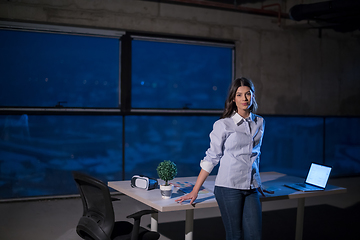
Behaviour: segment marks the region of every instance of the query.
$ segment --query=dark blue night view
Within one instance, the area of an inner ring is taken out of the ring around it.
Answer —
[[[199,109],[223,109],[229,84],[232,79],[232,48],[196,45],[180,43],[174,43],[158,42],[134,40],[132,44],[132,108],[140,108]]]
[[[0,60],[1,71],[0,80],[1,84],[0,93],[0,106],[54,107],[59,102],[66,107],[115,108],[119,106],[118,94],[119,90],[119,39],[69,35],[11,31],[0,30],[0,51],[1,55]]]
[[[209,135],[213,124],[220,116],[208,115],[187,116],[154,114],[147,115],[88,114],[54,114],[44,111],[43,114],[0,114],[0,199],[77,194],[77,190],[71,174],[73,170],[85,172],[104,181],[129,179],[136,173],[156,177],[156,167],[161,160],[172,160],[178,165],[178,176],[196,176],[200,171],[200,163],[209,145]],[[0,68],[1,72],[0,107],[27,107],[52,108],[60,102],[62,106],[77,109],[89,108],[100,109],[119,109],[119,74],[120,70],[119,39],[112,38],[0,30]],[[131,103],[133,108],[164,109],[222,109],[232,76],[232,49],[228,47],[219,47],[188,44],[133,40],[132,53],[132,90]],[[266,123],[261,159],[260,171],[277,171],[297,176],[304,177],[311,162],[318,162],[333,166],[332,177],[360,175],[360,118],[332,117],[316,117],[264,116]]]

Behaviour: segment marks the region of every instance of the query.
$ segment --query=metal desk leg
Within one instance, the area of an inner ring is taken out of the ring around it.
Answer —
[[[152,213],[151,216],[151,231],[153,231],[157,232],[158,230],[158,213],[156,212],[157,213]]]
[[[299,198],[298,201],[297,213],[296,224],[296,231],[295,240],[302,240],[303,232],[304,213],[305,198]]]
[[[186,210],[186,214],[185,229],[185,240],[192,240],[193,238],[193,229],[194,213],[194,209],[188,209],[190,210]]]

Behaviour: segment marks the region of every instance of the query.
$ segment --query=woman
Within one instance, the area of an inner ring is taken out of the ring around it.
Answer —
[[[180,203],[186,200],[190,200],[190,205],[196,200],[200,188],[214,167],[220,162],[219,170],[216,177],[214,193],[219,206],[226,233],[226,240],[233,240],[241,239],[250,240],[261,239],[262,230],[261,206],[258,191],[264,196],[264,191],[261,186],[261,182],[259,172],[259,161],[260,151],[264,130],[264,118],[254,114],[257,108],[257,104],[255,100],[255,91],[253,83],[249,79],[242,77],[233,81],[225,104],[225,108],[221,118],[214,123],[213,130],[210,134],[210,148],[206,151],[206,155],[200,164],[201,170],[193,189],[190,193],[175,200]]]

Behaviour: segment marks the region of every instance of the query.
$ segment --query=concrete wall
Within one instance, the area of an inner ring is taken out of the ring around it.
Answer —
[[[263,16],[224,10],[219,10],[195,6],[187,6],[156,1],[124,0],[0,0],[0,19],[5,20],[58,25],[137,31],[181,36],[196,37],[234,41],[236,45],[236,76],[244,76],[252,78],[255,83],[257,90],[256,94],[259,105],[259,114],[360,116],[360,36],[359,31],[350,33],[338,33],[333,30],[323,30],[321,39],[318,35],[318,30],[312,29],[304,23],[296,23],[290,20],[282,19],[280,25],[276,17]],[[284,13],[294,4],[314,2],[303,0],[267,0],[262,3],[247,4],[246,6],[254,8],[260,8],[261,4],[280,3]]]

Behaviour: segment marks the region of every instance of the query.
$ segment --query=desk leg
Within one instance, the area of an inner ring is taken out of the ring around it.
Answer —
[[[296,226],[296,231],[295,240],[302,240],[303,232],[304,213],[305,199],[305,198],[299,198],[298,201],[297,213]]]
[[[193,229],[194,213],[194,209],[188,209],[190,210],[186,210],[186,214],[185,229],[185,240],[192,240],[193,238]]]
[[[152,213],[151,216],[151,231],[153,231],[157,232],[158,230],[158,212],[154,213]]]

